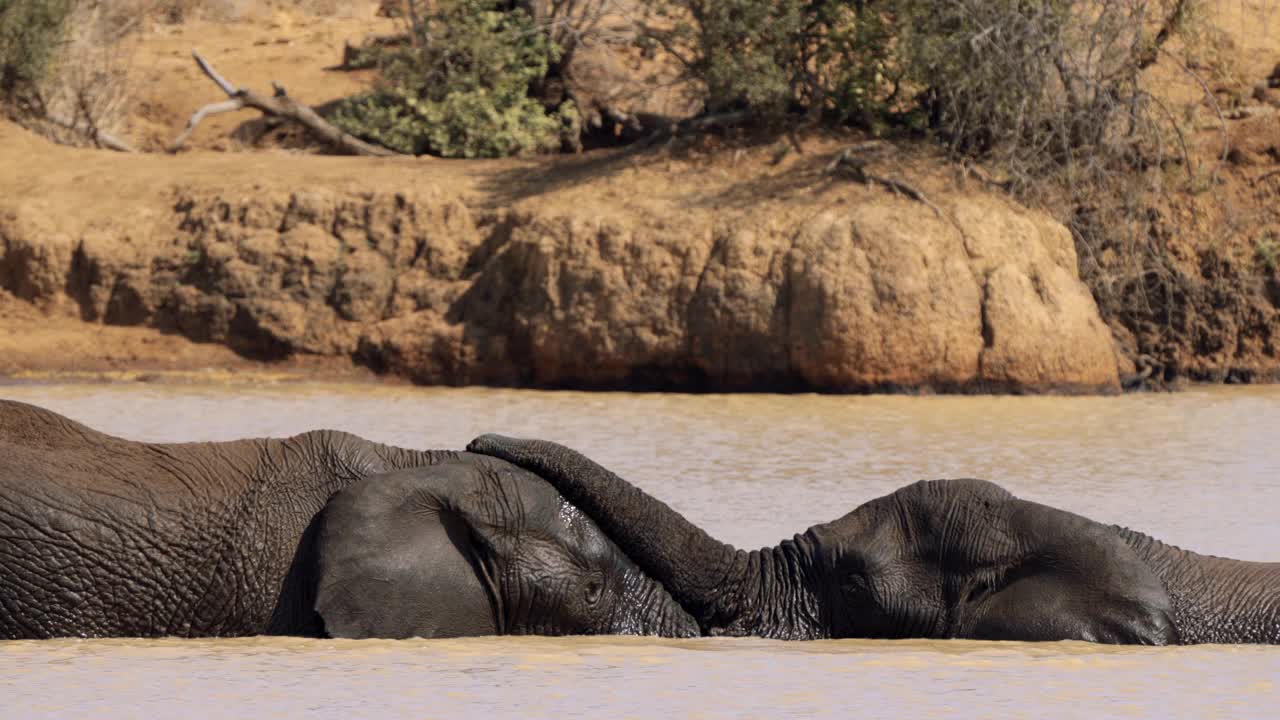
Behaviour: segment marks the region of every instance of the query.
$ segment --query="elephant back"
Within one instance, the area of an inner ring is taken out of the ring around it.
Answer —
[[[43,450],[61,450],[82,445],[89,439],[99,441],[114,440],[118,442],[127,442],[99,432],[55,412],[22,402],[0,399],[0,444]]]

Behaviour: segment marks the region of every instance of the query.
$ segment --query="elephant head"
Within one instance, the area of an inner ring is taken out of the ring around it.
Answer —
[[[580,454],[553,443],[485,435],[473,441],[467,450],[505,459],[542,476],[591,517],[643,569],[669,590],[709,634],[747,634],[794,639],[834,637],[953,637],[1036,640],[1080,639],[1105,642],[1163,644],[1178,640],[1170,616],[1170,600],[1161,582],[1112,530],[1076,515],[1016,498],[993,483],[975,480],[949,480],[917,483],[863,505],[838,520],[815,527],[772,548],[746,553],[716,540],[665,505]]]
[[[316,608],[329,635],[336,637],[445,637],[504,634],[651,634],[682,637],[698,635],[697,625],[660,585],[648,577],[607,538],[596,525],[537,476],[491,458],[465,457],[441,464],[374,475],[339,492],[325,508],[318,540],[318,582]]]

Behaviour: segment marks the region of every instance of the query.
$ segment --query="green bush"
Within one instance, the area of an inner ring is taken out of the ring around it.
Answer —
[[[649,22],[642,31],[641,42],[660,47],[678,57],[690,77],[704,88],[707,113],[744,109],[766,119],[797,110],[842,121],[884,111],[888,97],[881,86],[888,73],[892,39],[888,17],[857,0],[649,0],[648,5],[657,22]]]
[[[75,6],[75,0],[0,0],[0,101],[7,103],[25,100],[44,78],[59,54],[66,32],[67,20]]]
[[[556,56],[556,47],[522,9],[502,9],[506,4],[491,0],[441,0],[435,12],[420,19],[411,29],[414,41],[405,47],[387,51],[382,58],[382,80],[372,93],[351,99],[338,108],[333,119],[338,126],[355,135],[401,152],[456,157],[495,157],[547,150],[559,147],[561,125],[571,117],[572,108],[563,106],[552,112],[530,94],[530,88],[542,82]]]

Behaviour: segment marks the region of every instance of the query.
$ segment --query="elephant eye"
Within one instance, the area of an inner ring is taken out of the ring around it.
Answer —
[[[599,601],[603,593],[604,587],[603,581],[600,577],[592,575],[587,581],[584,588],[584,598],[587,604],[593,606]]]
[[[872,594],[872,588],[868,576],[863,572],[851,572],[845,576],[841,584],[840,588],[844,596],[848,600],[867,600]]]

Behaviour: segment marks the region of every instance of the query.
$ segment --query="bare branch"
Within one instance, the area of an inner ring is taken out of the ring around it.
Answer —
[[[1159,108],[1169,121],[1169,125],[1173,128],[1179,143],[1184,165],[1189,176],[1193,176],[1193,167],[1189,151],[1186,143],[1185,136],[1172,113],[1163,102],[1154,97],[1147,97],[1155,106]]]
[[[1190,69],[1175,56],[1161,48],[1160,52],[1164,54],[1177,64],[1179,68],[1199,85],[1206,99],[1218,118],[1223,142],[1222,152],[1210,178],[1216,181],[1219,170],[1225,162],[1230,151],[1230,139],[1228,124],[1213,92],[1201,77]]]
[[[228,96],[235,96],[237,91],[233,85],[219,74],[203,56],[197,51],[193,49],[192,54],[196,62],[202,71],[222,89]]]
[[[703,132],[716,128],[724,128],[739,125],[750,118],[749,112],[741,111],[728,112],[696,116],[676,123],[668,124],[629,146],[626,152],[629,154],[638,152],[662,140],[672,140],[682,134]]]
[[[1147,53],[1139,59],[1137,66],[1139,70],[1145,69],[1154,63],[1163,50],[1163,46],[1172,34],[1178,29],[1186,15],[1188,0],[1177,0],[1161,27],[1154,38],[1151,46]]]
[[[238,97],[233,99],[203,106],[191,117],[183,131],[168,148],[168,152],[175,153],[180,150],[184,143],[200,122],[208,116],[239,110],[245,107],[244,101]]]

